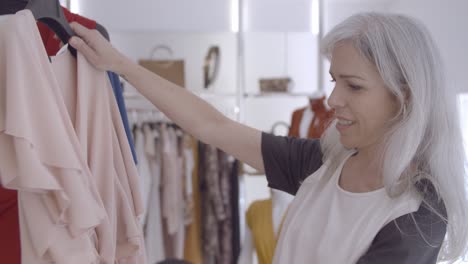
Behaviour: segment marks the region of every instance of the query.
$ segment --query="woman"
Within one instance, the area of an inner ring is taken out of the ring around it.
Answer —
[[[455,260],[465,253],[468,238],[462,141],[457,116],[455,94],[445,87],[438,51],[424,26],[408,17],[389,14],[363,13],[349,18],[331,30],[323,40],[324,53],[331,61],[330,73],[335,86],[328,103],[335,111],[335,119],[320,141],[272,136],[228,119],[197,97],[135,64],[116,50],[97,33],[74,24],[73,28],[79,37],[71,38],[70,44],[79,50],[98,69],[115,71],[123,76],[158,108],[190,134],[229,153],[266,174],[270,187],[297,195],[289,209],[278,244],[273,263],[402,263],[421,264],[434,263],[438,260]]]

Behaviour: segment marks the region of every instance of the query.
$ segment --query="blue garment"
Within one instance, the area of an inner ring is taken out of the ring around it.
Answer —
[[[123,95],[123,90],[121,85],[120,80],[117,74],[112,72],[108,72],[108,74],[113,90],[116,99],[123,124],[128,140],[131,150],[132,154],[135,164],[137,163],[137,159],[135,151],[134,144],[131,132],[129,126],[125,103]]]

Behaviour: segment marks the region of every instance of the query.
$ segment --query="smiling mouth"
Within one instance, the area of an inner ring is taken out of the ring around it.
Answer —
[[[353,124],[355,122],[348,120],[338,119],[338,122],[336,122],[340,125],[345,126],[349,126]]]
[[[336,129],[341,133],[345,131],[355,124],[355,122],[354,121],[338,118],[337,117]]]

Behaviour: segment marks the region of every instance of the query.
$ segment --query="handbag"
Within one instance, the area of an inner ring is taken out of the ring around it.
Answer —
[[[173,52],[171,48],[167,46],[163,45],[156,45],[152,50],[150,54],[150,59],[143,59],[139,60],[139,64],[145,68],[165,79],[181,87],[185,87],[185,64],[184,60],[180,59],[173,59]],[[170,59],[153,59],[158,51],[166,51],[169,55]]]

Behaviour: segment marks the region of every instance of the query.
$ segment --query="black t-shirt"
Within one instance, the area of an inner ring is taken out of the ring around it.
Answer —
[[[446,233],[446,222],[429,208],[434,208],[441,214],[446,217],[446,212],[443,202],[438,199],[434,187],[428,180],[419,182],[416,187],[425,193],[424,201],[416,212],[399,217],[383,227],[375,237],[368,251],[358,260],[357,264],[425,264],[436,263],[439,252]],[[305,139],[277,136],[263,133],[261,145],[265,171],[269,187],[287,192],[295,196],[304,179],[310,175],[322,166],[322,154],[319,140]]]

